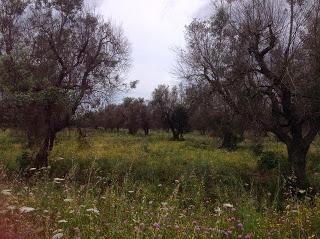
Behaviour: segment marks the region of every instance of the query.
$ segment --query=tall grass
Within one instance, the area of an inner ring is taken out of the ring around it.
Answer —
[[[170,136],[162,132],[154,132],[148,138],[141,135],[131,136],[124,133],[107,133],[100,131],[90,131],[85,141],[79,141],[74,131],[66,131],[59,135],[57,142],[50,156],[50,168],[30,173],[21,174],[17,160],[25,152],[22,135],[8,131],[0,134],[0,150],[3,182],[1,185],[0,208],[7,230],[20,232],[23,238],[105,238],[277,238],[320,238],[320,202],[317,197],[311,198],[303,191],[299,197],[287,197],[286,176],[282,172],[285,165],[285,147],[271,139],[266,139],[263,146],[265,151],[271,151],[278,155],[278,165],[261,174],[257,166],[260,157],[255,154],[250,142],[244,142],[234,153],[218,149],[219,141],[195,134],[187,135],[185,141],[177,142],[169,140]],[[315,184],[317,176],[317,149],[315,144],[310,155],[309,173]],[[34,209],[29,212],[21,212],[23,206]],[[22,228],[29,228],[30,235],[24,233]],[[30,157],[24,156],[25,161]]]

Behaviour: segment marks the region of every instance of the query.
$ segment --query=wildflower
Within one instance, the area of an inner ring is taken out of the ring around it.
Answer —
[[[54,231],[53,230],[53,234],[55,234],[63,232],[63,229],[58,229]]]
[[[162,184],[158,184],[158,187],[162,187]]]
[[[233,208],[233,205],[229,203],[226,203],[222,205],[224,206],[222,207],[227,208]]]
[[[220,207],[218,207],[214,210],[218,215],[219,216],[220,216],[222,211]]]
[[[197,225],[197,221],[195,220],[193,220],[192,223],[193,225]]]
[[[29,171],[36,171],[38,169],[34,168],[30,168]]]
[[[225,236],[226,236],[228,237],[232,235],[232,230],[228,229],[223,232]]]
[[[306,190],[299,190],[297,191],[301,194],[305,194],[306,192]]]
[[[12,211],[16,209],[16,207],[14,206],[8,206],[7,209]]]
[[[19,209],[20,213],[28,213],[34,211],[35,209],[31,207],[26,207],[24,206]]]
[[[69,221],[62,219],[64,220],[60,220],[58,221],[59,225],[61,223],[67,223]]]
[[[161,202],[162,206],[167,206],[169,204],[166,202],[162,202],[162,204]]]
[[[53,182],[54,180],[54,184],[55,183],[59,184],[64,181],[66,180],[62,178],[54,178]]]
[[[245,229],[244,228],[244,225],[242,223],[238,223],[237,227],[241,230]]]
[[[74,200],[72,199],[67,198],[63,200],[65,201],[63,202],[72,202]]]
[[[243,238],[248,239],[252,239],[253,236],[252,233],[249,233]]]
[[[132,191],[129,191],[127,192],[131,194],[135,192],[131,190]]]
[[[154,223],[153,226],[156,230],[160,230],[160,224],[158,223]]]
[[[179,230],[178,229],[180,228],[178,224],[175,224],[175,229]]]
[[[145,224],[144,223],[140,223],[139,225],[139,229],[142,230],[144,230],[145,226]]]
[[[4,190],[3,191],[2,189],[1,194],[7,196],[11,196],[12,195],[11,191],[13,190],[7,189]]]
[[[98,214],[100,213],[99,210],[97,208],[90,208],[85,211],[90,212],[100,215]]]
[[[61,232],[60,232],[56,234],[51,238],[54,239],[59,239],[63,238],[64,234]]]
[[[175,180],[175,183],[179,184],[180,181],[179,180]]]

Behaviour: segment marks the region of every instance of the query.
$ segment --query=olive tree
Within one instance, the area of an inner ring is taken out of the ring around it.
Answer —
[[[246,117],[248,122],[257,124],[265,130],[273,133],[287,146],[288,158],[300,187],[305,187],[307,183],[306,168],[306,155],[320,127],[319,110],[319,38],[319,0],[251,0],[239,1],[235,0],[221,5],[209,20],[194,20],[187,28],[186,35],[187,47],[179,52],[178,74],[189,81],[205,81],[209,83],[212,89],[235,113]]]
[[[177,87],[169,88],[169,86],[164,85],[160,85],[152,92],[152,97],[151,104],[154,110],[154,115],[156,115],[156,118],[159,118],[163,126],[170,129],[173,135],[173,140],[179,140],[183,139],[183,135],[188,128],[188,121],[189,119],[188,110],[179,92]]]
[[[86,107],[91,109],[96,107],[107,100],[111,95],[124,86],[123,75],[128,66],[129,60],[129,45],[121,30],[86,8],[83,0],[32,0],[28,1],[20,0],[2,0],[0,4],[0,88],[3,99],[11,99],[12,104],[16,105],[16,112],[19,116],[21,125],[33,134],[37,131],[37,136],[40,140],[39,147],[35,162],[36,167],[47,166],[49,150],[54,141],[56,133],[66,127],[80,108]]]

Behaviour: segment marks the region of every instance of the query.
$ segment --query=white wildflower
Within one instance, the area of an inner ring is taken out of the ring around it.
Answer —
[[[85,211],[90,212],[97,214],[99,214],[100,213],[98,209],[96,208],[90,208]]]
[[[219,215],[220,215],[222,211],[220,207],[217,207],[214,211]]]
[[[20,213],[28,213],[34,211],[35,211],[35,209],[31,207],[28,207],[24,206],[19,209]]]
[[[54,231],[53,230],[53,234],[62,233],[64,232],[63,229],[58,229]]]
[[[301,195],[302,194],[306,193],[306,190],[300,190],[298,191]]]
[[[54,239],[59,239],[63,238],[64,234],[61,232],[56,234],[51,238]]]
[[[74,200],[72,199],[67,198],[63,200],[65,201],[63,202],[72,202]]]
[[[133,193],[135,192],[133,191],[128,191],[128,193],[132,194]]]
[[[222,207],[227,208],[233,208],[233,205],[229,203],[226,203],[222,205],[224,206]]]
[[[54,181],[58,182],[62,182],[66,180],[62,178],[54,178]]]
[[[34,168],[30,168],[29,171],[36,171],[38,169]]]
[[[4,189],[6,190],[2,190],[1,193],[3,195],[8,196],[12,195],[12,194],[10,189]]]
[[[67,223],[69,221],[62,219],[64,220],[60,220],[58,221],[59,225],[61,223]]]
[[[7,206],[7,209],[12,211],[16,209],[16,206]]]

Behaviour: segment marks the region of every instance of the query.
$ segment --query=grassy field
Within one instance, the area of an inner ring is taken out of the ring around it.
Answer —
[[[185,141],[178,142],[170,141],[170,135],[154,131],[148,138],[141,135],[133,136],[122,133],[109,133],[97,131],[90,131],[85,139],[80,140],[74,131],[66,131],[60,134],[50,157],[50,168],[37,171],[28,168],[28,160],[33,154],[23,148],[23,137],[19,133],[8,130],[0,134],[1,183],[0,188],[0,238],[67,238],[71,239],[102,238],[249,238],[320,238],[320,197],[312,197],[300,190],[296,196],[290,196],[294,190],[288,186],[291,180],[290,173],[286,170],[285,149],[283,145],[270,138],[265,139],[263,144],[265,152],[272,151],[277,166],[261,170],[257,165],[260,158],[250,140],[242,143],[236,151],[230,152],[218,148],[219,144],[218,140],[195,134],[187,135]],[[318,190],[320,179],[320,153],[317,142],[312,147],[309,157],[308,171],[312,185]]]

